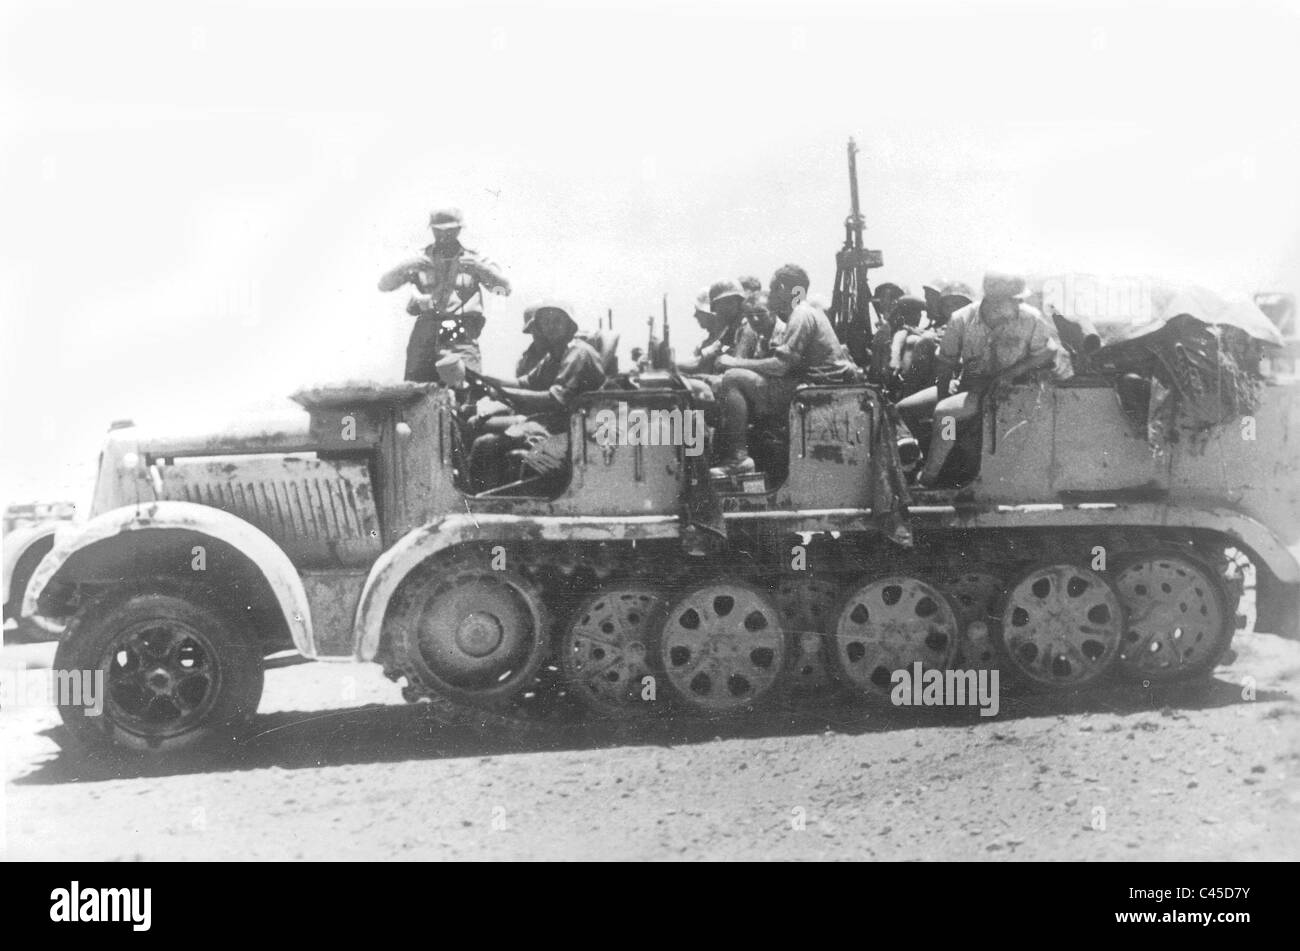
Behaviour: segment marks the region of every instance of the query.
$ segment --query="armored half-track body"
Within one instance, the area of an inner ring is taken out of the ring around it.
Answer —
[[[186,439],[117,428],[104,447],[91,518],[42,560],[27,591],[24,612],[63,630],[56,667],[103,670],[109,699],[101,718],[65,708],[70,735],[95,749],[165,753],[236,734],[257,709],[264,657],[289,648],[316,660],[372,661],[444,721],[515,734],[657,717],[739,717],[768,706],[834,703],[846,695],[888,702],[896,670],[997,668],[1029,687],[1077,691],[1114,675],[1156,683],[1207,675],[1228,649],[1236,624],[1243,557],[1257,575],[1257,629],[1296,637],[1300,599],[1300,403],[1296,384],[1266,384],[1255,415],[1156,456],[1123,411],[1113,377],[1080,375],[1063,384],[1020,386],[988,406],[969,444],[978,473],[962,489],[909,490],[900,474],[892,412],[875,386],[801,386],[755,477],[713,482],[693,448],[669,436],[682,413],[697,412],[690,389],[669,377],[625,377],[583,396],[552,450],[563,466],[538,474],[523,453],[512,456],[510,480],[486,494],[466,490],[462,391],[436,384],[351,385],[300,392],[301,416],[267,427]]]

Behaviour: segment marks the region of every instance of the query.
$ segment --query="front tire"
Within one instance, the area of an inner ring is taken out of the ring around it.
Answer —
[[[142,591],[107,595],[83,607],[74,618],[55,655],[56,680],[70,672],[85,686],[87,671],[93,679],[95,697],[59,696],[59,710],[73,745],[95,757],[116,761],[151,760],[217,747],[239,737],[251,721],[261,697],[264,679],[261,657],[250,634],[198,595],[187,592]],[[86,701],[96,699],[97,712]]]

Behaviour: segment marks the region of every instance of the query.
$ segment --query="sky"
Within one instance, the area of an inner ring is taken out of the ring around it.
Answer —
[[[446,204],[465,211],[464,242],[505,266],[515,293],[490,302],[483,343],[488,371],[507,371],[525,344],[519,315],[530,300],[561,296],[589,327],[611,307],[627,353],[668,294],[674,343],[681,351],[699,335],[690,317],[694,295],[711,281],[799,262],[828,298],[848,207],[845,142],[857,138],[868,246],[882,250],[886,266],[872,275],[911,287],[943,277],[976,283],[985,266],[1012,264],[1036,271],[1161,275],[1243,297],[1261,289],[1300,290],[1300,65],[1300,7],[1295,3],[788,3],[676,2],[633,3],[0,3],[0,502],[89,498],[96,454],[109,422],[121,418],[178,431],[204,431],[253,412],[284,410],[287,395],[308,383],[400,377],[409,325],[404,293],[378,293],[378,275],[426,244],[428,212]]]

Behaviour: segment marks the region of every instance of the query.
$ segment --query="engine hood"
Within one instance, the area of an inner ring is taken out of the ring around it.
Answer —
[[[181,432],[145,427],[133,427],[118,432],[133,433],[137,450],[153,457],[238,454],[303,451],[312,449],[309,414],[301,410],[287,410],[281,413],[246,418],[207,432]]]
[[[260,413],[248,413],[225,425],[188,431],[128,424],[109,433],[102,453],[91,515],[116,507],[165,498],[157,462],[199,457],[240,457],[310,453],[326,450],[352,452],[376,449],[394,410],[426,397],[437,388],[434,384],[403,381],[389,382],[350,381],[345,383],[304,388],[291,396],[297,405]]]
[[[120,426],[109,433],[100,454],[96,484],[90,515],[94,516],[120,506],[156,500],[161,496],[149,467],[154,460],[181,456],[212,456],[304,452],[314,450],[309,413],[299,410],[288,411],[251,417],[208,431],[189,432],[131,425]]]

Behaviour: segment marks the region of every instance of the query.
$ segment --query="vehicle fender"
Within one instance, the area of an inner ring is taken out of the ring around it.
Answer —
[[[254,525],[225,511],[189,502],[157,501],[110,510],[91,519],[78,530],[58,538],[53,549],[38,565],[27,588],[22,611],[24,616],[39,617],[39,600],[43,591],[57,579],[71,557],[78,551],[128,532],[177,529],[198,533],[224,542],[248,558],[258,569],[269,586],[284,617],[295,647],[306,657],[315,658],[310,610],[304,586],[296,568],[286,553],[268,536]]]
[[[626,541],[678,537],[679,522],[676,516],[664,515],[623,517],[569,516],[522,517],[513,515],[457,514],[447,516],[411,531],[380,556],[370,571],[358,605],[355,626],[355,654],[358,660],[372,661],[378,652],[384,619],[389,601],[407,575],[430,557],[466,542],[483,541],[508,545],[512,542],[537,541]]]
[[[36,544],[52,537],[59,526],[70,524],[65,521],[48,521],[21,526],[5,534],[3,543],[2,588],[1,604],[9,605],[15,570],[22,557]]]

